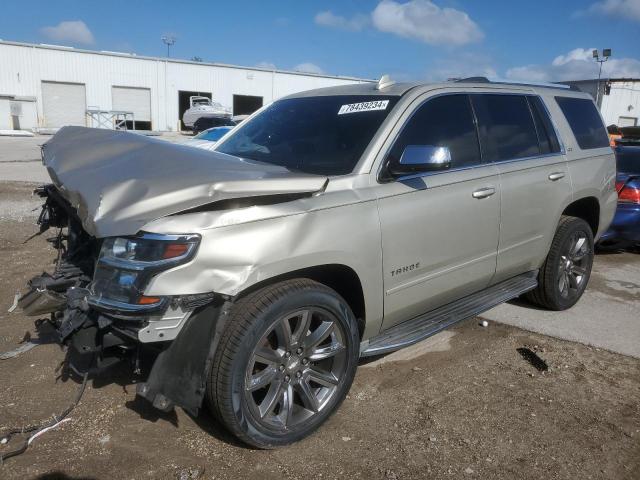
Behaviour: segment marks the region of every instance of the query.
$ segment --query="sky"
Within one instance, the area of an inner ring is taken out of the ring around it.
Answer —
[[[161,40],[162,35],[176,38],[170,56],[185,59],[199,57],[205,61],[368,78],[378,78],[385,73],[400,81],[433,80],[480,75],[511,80],[552,81],[597,78],[598,66],[592,57],[592,49],[612,48],[613,55],[603,66],[603,77],[640,77],[640,0],[409,0],[282,0],[180,1],[112,0],[108,2],[31,0],[30,2],[5,1],[0,18],[0,40],[65,45],[96,50],[133,52],[139,55],[166,56],[166,47]]]

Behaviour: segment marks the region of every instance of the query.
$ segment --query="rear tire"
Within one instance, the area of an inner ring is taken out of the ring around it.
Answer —
[[[559,223],[547,257],[539,272],[537,288],[526,294],[526,298],[533,303],[547,309],[558,311],[565,310],[573,306],[581,297],[588,283],[593,263],[594,251],[593,233],[588,223],[578,217],[562,216]]]
[[[347,303],[336,292],[321,284],[308,279],[294,279],[268,286],[239,299],[231,310],[227,329],[223,334],[214,358],[213,366],[207,385],[207,400],[210,408],[230,432],[249,445],[259,448],[274,448],[295,442],[311,434],[337,409],[346,396],[355,375],[359,351],[359,339],[357,322]]]

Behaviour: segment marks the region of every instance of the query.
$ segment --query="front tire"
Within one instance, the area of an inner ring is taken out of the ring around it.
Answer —
[[[588,223],[578,217],[562,216],[559,223],[548,255],[539,273],[538,280],[538,287],[530,292],[526,296],[531,302],[547,309],[558,311],[565,310],[573,306],[581,297],[588,283],[590,277],[594,255],[593,233]]]
[[[359,338],[356,320],[348,305],[336,292],[321,284],[308,279],[294,279],[271,285],[241,298],[232,308],[228,325],[217,350],[207,388],[207,400],[212,411],[232,433],[247,444],[260,448],[274,448],[295,442],[311,434],[335,411],[344,399],[351,385],[356,371],[359,348]]]

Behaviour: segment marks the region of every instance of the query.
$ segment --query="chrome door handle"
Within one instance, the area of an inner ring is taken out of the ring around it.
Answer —
[[[548,178],[552,181],[556,181],[563,178],[565,175],[565,173],[563,172],[555,172],[550,174],[549,174]]]
[[[496,192],[495,188],[491,187],[485,187],[487,188],[482,188],[473,192],[472,194],[473,198],[480,199],[486,198],[492,195]]]

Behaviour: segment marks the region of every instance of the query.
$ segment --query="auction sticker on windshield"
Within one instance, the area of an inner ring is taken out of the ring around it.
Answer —
[[[359,102],[361,103],[346,104],[341,106],[338,112],[338,115],[367,111],[384,110],[388,107],[389,100],[377,100],[379,101]]]

